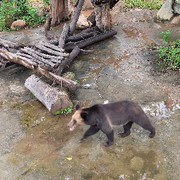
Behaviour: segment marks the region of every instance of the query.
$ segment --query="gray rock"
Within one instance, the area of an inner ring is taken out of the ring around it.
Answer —
[[[173,1],[171,0],[167,0],[163,5],[160,10],[159,10],[157,14],[157,18],[163,20],[170,20],[173,16],[173,8],[172,10]]]
[[[180,3],[174,3],[174,7],[173,5],[174,11],[175,13],[180,14]]]

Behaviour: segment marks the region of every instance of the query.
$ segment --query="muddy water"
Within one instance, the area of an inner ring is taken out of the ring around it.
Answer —
[[[122,131],[122,127],[115,127],[115,142],[113,146],[106,148],[102,145],[106,139],[103,133],[99,132],[81,144],[77,143],[83,132],[89,127],[85,126],[77,127],[74,132],[69,132],[65,125],[70,121],[71,115],[66,115],[54,116],[49,113],[42,104],[35,99],[24,87],[24,81],[32,72],[19,66],[0,72],[0,109],[1,113],[0,124],[0,135],[1,139],[0,144],[0,169],[1,179],[16,180],[46,179],[61,180],[88,180],[105,179],[109,180],[114,179],[137,180],[143,179],[154,180],[180,180],[179,170],[180,164],[179,122],[180,116],[180,91],[179,86],[180,80],[178,72],[171,72],[163,73],[156,70],[157,68],[154,63],[157,59],[156,54],[148,50],[148,46],[161,44],[162,42],[159,32],[170,28],[173,32],[173,36],[180,37],[179,28],[167,25],[154,23],[152,13],[148,11],[140,11],[135,10],[130,12],[122,13],[115,27],[118,33],[113,39],[104,41],[88,48],[94,49],[94,53],[89,55],[80,55],[73,63],[70,70],[76,73],[76,78],[80,81],[82,85],[72,97],[74,102],[78,102],[82,105],[87,105],[107,101],[114,101],[124,99],[133,100],[141,104],[156,129],[156,135],[154,139],[149,139],[148,132],[136,125],[133,125],[132,132],[129,137],[122,139],[117,136],[118,132]],[[34,43],[44,40],[43,29],[40,28],[21,32],[5,33],[0,34],[1,37],[11,40],[15,39],[20,42]]]

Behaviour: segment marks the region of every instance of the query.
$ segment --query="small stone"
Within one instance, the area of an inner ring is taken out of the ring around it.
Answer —
[[[13,22],[11,26],[11,29],[19,28],[20,29],[24,28],[26,25],[26,21],[22,20],[17,20]]]

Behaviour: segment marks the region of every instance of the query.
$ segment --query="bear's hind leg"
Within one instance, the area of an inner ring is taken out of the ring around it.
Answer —
[[[148,118],[147,117],[146,122],[142,123],[136,123],[146,130],[150,131],[149,137],[152,138],[155,136],[155,129],[152,125]],[[146,119],[142,120],[145,121],[145,120]]]
[[[80,143],[88,137],[95,134],[96,133],[100,130],[97,126],[98,125],[92,125],[94,126],[90,126],[90,128],[85,132],[83,136],[79,141]]]
[[[129,122],[123,126],[124,130],[124,132],[123,133],[119,133],[118,136],[123,138],[130,135],[131,131],[130,130],[132,126],[133,122],[129,121],[131,122]]]

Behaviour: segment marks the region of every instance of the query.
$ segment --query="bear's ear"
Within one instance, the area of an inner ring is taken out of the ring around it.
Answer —
[[[76,110],[80,109],[80,105],[77,104],[75,107]]]
[[[86,120],[88,115],[88,112],[86,111],[82,111],[81,113],[81,117],[84,119],[82,120]]]

